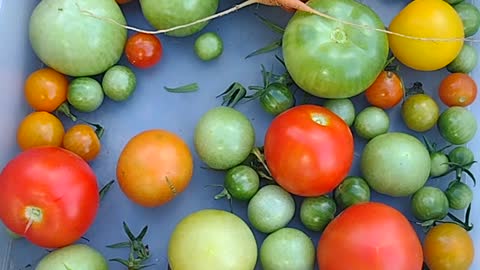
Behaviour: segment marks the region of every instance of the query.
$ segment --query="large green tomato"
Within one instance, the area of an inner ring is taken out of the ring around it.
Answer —
[[[303,12],[296,12],[287,25],[283,38],[283,53],[286,66],[289,73],[298,86],[312,95],[324,98],[345,98],[354,96],[366,90],[374,81],[383,69],[387,59],[389,49],[387,35],[380,32],[347,25],[315,15]],[[378,15],[369,7],[354,0],[337,0],[333,1],[319,0],[311,0],[307,4],[315,9],[338,19],[375,28],[384,29],[385,27]]]
[[[144,16],[151,25],[158,29],[166,29],[185,24],[187,24],[214,14],[217,10],[219,0],[140,0],[141,9]],[[178,37],[188,36],[198,32],[204,28],[209,22],[202,22],[189,27],[183,28],[165,33],[168,35]]]
[[[42,258],[34,270],[103,270],[107,270],[108,268],[107,262],[104,256],[96,250],[86,245],[80,244],[76,244],[68,246],[53,251]]]
[[[170,267],[173,270],[243,270],[254,270],[258,255],[256,240],[251,230],[245,222],[237,216],[227,211],[212,209],[204,209],[193,213],[182,219],[175,227],[168,244],[168,259]]]

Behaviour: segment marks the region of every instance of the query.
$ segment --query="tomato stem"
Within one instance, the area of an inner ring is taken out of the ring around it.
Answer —
[[[104,200],[103,199],[108,192],[111,188],[112,186],[115,182],[115,180],[111,180],[111,181],[107,183],[107,184],[103,186],[99,192],[100,200]]]
[[[43,219],[43,212],[40,208],[32,206],[27,206],[25,209],[25,218],[26,218],[28,222],[26,225],[24,232],[25,234],[29,230],[33,223],[37,222],[41,222]]]
[[[60,113],[64,115],[70,119],[74,122],[78,121],[77,120],[77,116],[71,112],[70,108],[69,107],[68,102],[64,102],[57,108],[55,112],[58,115]]]

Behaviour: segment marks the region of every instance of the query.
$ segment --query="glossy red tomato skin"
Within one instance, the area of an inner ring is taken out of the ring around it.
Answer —
[[[81,238],[93,223],[99,206],[99,191],[95,174],[89,165],[78,156],[69,151],[59,147],[50,146],[32,148],[22,152],[8,162],[0,174],[0,218],[9,229],[15,233],[23,236],[35,245],[46,248],[57,248],[66,246],[73,243]],[[41,221],[33,222],[25,233],[25,230],[29,221],[25,216],[26,207],[34,207],[40,209],[43,217]]]
[[[142,33],[135,33],[134,35],[130,36],[126,43],[125,50],[125,54],[129,62],[136,67],[144,69],[153,67],[155,65],[160,61],[163,55],[163,47],[161,41],[154,35]]]
[[[367,202],[351,206],[337,216],[332,222],[328,224],[321,236],[317,248],[317,258],[320,270],[421,270],[423,262],[423,252],[421,243],[413,227],[403,214],[391,206],[377,202]]]
[[[265,159],[272,175],[277,183],[290,193],[301,196],[319,196],[331,192],[347,176],[352,165],[354,154],[354,142],[352,133],[348,125],[332,111],[317,105],[300,105],[290,109],[279,115],[273,120],[266,133],[264,144]],[[318,124],[314,119],[323,122]]]

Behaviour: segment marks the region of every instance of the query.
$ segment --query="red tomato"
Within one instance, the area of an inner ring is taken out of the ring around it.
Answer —
[[[272,122],[266,133],[264,147],[266,161],[272,175],[278,184],[290,193],[301,196],[318,196],[331,192],[348,174],[353,161],[354,149],[354,141],[350,128],[341,118],[331,111],[323,107],[315,105],[301,105],[292,108],[277,116]]]
[[[139,68],[149,68],[153,66],[159,62],[161,58],[163,53],[163,49],[162,45],[160,41],[155,35],[140,33],[136,33],[130,37],[127,41],[125,48],[125,53],[128,60],[131,64]]]
[[[354,205],[348,208],[336,217],[325,229],[320,238],[317,249],[317,258],[320,270],[420,270],[422,270],[423,254],[421,242],[412,226],[402,213],[388,205],[376,202],[369,202]]]
[[[365,91],[365,97],[369,103],[384,110],[389,109],[395,106],[401,102],[404,96],[403,84],[401,79],[396,73],[389,71],[382,71],[372,85]]]
[[[22,152],[10,161],[0,174],[0,219],[11,231],[24,237],[34,244],[46,248],[59,248],[73,243],[81,238],[86,232],[94,221],[99,205],[99,192],[95,174],[86,162],[71,152],[56,146],[35,147]]]
[[[474,79],[467,74],[461,73],[451,73],[444,78],[441,82],[439,89],[439,96],[442,102],[446,105],[450,107],[455,106],[460,106],[465,107],[473,103],[477,96],[477,85]]]

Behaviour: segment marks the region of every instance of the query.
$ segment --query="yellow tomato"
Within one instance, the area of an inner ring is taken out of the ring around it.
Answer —
[[[48,112],[40,111],[42,112],[32,112],[23,119],[18,127],[16,136],[18,145],[23,151],[34,147],[43,146],[61,146],[65,131],[62,122],[54,115]]]
[[[443,0],[416,0],[411,2],[394,17],[389,27],[389,30],[401,34],[415,37],[445,39],[458,39],[453,41],[435,41],[417,40],[390,34],[389,37],[389,43],[393,54],[403,64],[413,69],[424,71],[431,71],[443,68],[455,59],[459,53],[463,45],[464,32],[462,20],[453,7]]]
[[[425,237],[423,246],[425,262],[430,270],[468,270],[473,262],[474,250],[473,242],[469,234],[463,228],[456,224],[450,223],[444,223],[436,226],[429,231]]]

